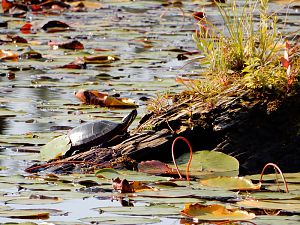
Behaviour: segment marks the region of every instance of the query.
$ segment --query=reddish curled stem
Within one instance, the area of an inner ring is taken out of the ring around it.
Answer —
[[[264,167],[260,175],[260,183],[262,183],[262,179],[265,171],[267,167],[271,166],[276,170],[278,171],[281,176],[282,180],[283,180],[286,192],[287,193],[289,193],[288,186],[285,178],[281,170],[276,164],[272,163],[267,163]]]
[[[55,161],[57,162],[52,162],[37,166],[33,167],[32,167],[25,169],[25,171],[30,173],[34,170],[35,170],[49,166],[63,164],[83,164],[90,165],[99,166],[99,167],[104,165],[104,163],[100,164],[95,163],[91,162],[83,161]]]
[[[180,171],[176,162],[175,156],[174,153],[174,148],[177,141],[181,139],[182,140],[188,145],[190,151],[190,155],[188,163],[186,169],[186,180],[190,181],[189,172],[190,165],[192,161],[192,157],[193,151],[192,147],[190,143],[185,137],[180,136],[176,138],[175,138],[172,144],[172,150],[171,148],[173,162],[175,166],[175,167],[180,179],[183,179],[182,175]]]

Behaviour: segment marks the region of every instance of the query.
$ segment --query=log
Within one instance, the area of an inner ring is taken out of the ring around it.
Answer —
[[[41,165],[38,170],[50,168],[55,172],[70,172],[77,170],[85,171],[92,168],[92,164],[98,168],[107,167],[136,169],[137,162],[155,159],[165,162],[171,160],[171,149],[172,141],[178,136],[185,136],[191,143],[194,150],[211,150],[224,152],[237,158],[240,163],[240,175],[259,173],[267,162],[276,163],[285,172],[300,172],[300,166],[300,103],[299,92],[292,95],[278,96],[271,94],[263,94],[248,90],[240,86],[232,86],[209,101],[201,96],[193,93],[178,101],[174,100],[174,104],[164,107],[158,111],[146,114],[135,129],[131,130],[129,137],[117,145],[105,148],[93,148],[85,152],[61,160],[62,165],[57,164],[53,165],[49,164]],[[179,155],[189,150],[183,143],[179,143],[175,154]],[[72,164],[74,161],[83,161],[87,163]],[[28,168],[29,172],[36,172],[36,170]],[[174,95],[174,99],[183,97]]]

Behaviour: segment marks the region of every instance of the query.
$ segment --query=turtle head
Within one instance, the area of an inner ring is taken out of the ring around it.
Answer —
[[[137,110],[135,109],[131,111],[127,116],[123,118],[122,123],[123,124],[125,129],[127,129],[130,125],[135,119],[137,115]]]

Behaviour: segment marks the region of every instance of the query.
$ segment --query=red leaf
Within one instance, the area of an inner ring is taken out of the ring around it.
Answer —
[[[138,170],[139,172],[143,172],[145,173],[157,175],[158,174],[168,174],[173,173],[171,168],[166,164],[157,160],[153,160],[149,161],[144,161],[138,164]]]
[[[280,59],[283,66],[283,67],[288,68],[289,66],[290,65],[288,60],[283,57],[280,58],[282,59]]]
[[[86,64],[82,58],[77,58],[77,59],[70,63],[60,67],[58,68],[74,69],[86,69]]]
[[[54,46],[58,46],[60,48],[75,50],[80,50],[84,49],[84,47],[82,43],[76,40],[73,40],[70,42],[59,43],[50,41],[48,44],[49,45],[53,47]]]
[[[195,19],[199,21],[204,19],[206,16],[204,12],[195,12],[192,14]]]
[[[10,1],[4,0],[2,0],[2,8],[4,13],[7,13],[9,10],[10,9],[15,5]]]
[[[34,11],[41,11],[42,9],[43,8],[39,5],[34,4],[30,6],[31,10]]]
[[[29,34],[32,33],[31,30],[32,25],[29,23],[27,23],[20,28],[21,33],[25,34]]]
[[[7,35],[8,40],[9,39],[11,39],[12,42],[17,43],[28,43],[28,41],[22,37],[21,37],[17,35]]]

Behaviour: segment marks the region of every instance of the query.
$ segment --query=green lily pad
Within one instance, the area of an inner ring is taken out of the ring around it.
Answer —
[[[161,219],[157,218],[153,218],[137,217],[115,216],[113,217],[106,216],[103,216],[101,217],[88,217],[80,219],[81,221],[86,222],[93,224],[111,224],[120,225],[140,224],[159,223]]]
[[[299,215],[289,216],[279,216],[273,215],[275,216],[270,215],[264,216],[266,215],[260,215],[262,216],[257,216],[252,222],[256,224],[269,225],[269,224],[276,225],[293,225],[298,224],[300,220],[300,216]]]
[[[220,188],[226,189],[229,190],[259,190],[261,185],[259,184],[256,185],[251,182],[253,181],[244,178],[242,177],[218,177],[209,179],[203,180],[202,180],[199,182],[205,186]]]
[[[34,191],[44,191],[42,190],[49,191],[70,191],[74,189],[75,187],[74,185],[70,184],[66,183],[68,184],[62,183],[57,182],[53,184],[44,183],[36,184],[23,184],[19,186],[22,188],[23,188]]]
[[[174,206],[164,205],[155,205],[151,206],[145,206],[125,207],[106,207],[96,208],[93,210],[97,210],[105,213],[109,213],[123,215],[145,216],[162,216],[179,215],[180,208]]]
[[[25,134],[7,135],[0,135],[0,143],[6,143],[14,145],[18,144],[19,145],[23,144],[26,145],[39,145],[46,144],[53,136],[57,135],[57,133],[53,133],[37,132],[30,132]]]
[[[190,172],[193,176],[193,171],[211,171],[218,172],[233,171],[237,171],[239,168],[239,164],[238,160],[231,156],[225,154],[221,152],[211,151],[198,151],[193,153],[193,157],[190,169]],[[186,168],[189,157],[189,153],[186,153],[181,156],[176,160],[179,165],[180,170],[181,169],[185,169]]]
[[[199,199],[195,198],[188,198],[182,197],[176,198],[170,197],[163,198],[165,197],[158,198],[152,197],[141,197],[137,196],[139,197],[132,197],[132,201],[133,200],[136,202],[142,202],[152,204],[177,204],[194,203],[199,202]]]
[[[297,195],[292,193],[274,192],[265,192],[259,191],[261,192],[254,192],[250,194],[251,197],[258,200],[283,200],[292,199],[296,199],[300,200],[300,195]],[[248,193],[247,195],[249,195]]]
[[[59,203],[63,201],[63,199],[55,197],[51,197],[46,198],[42,197],[43,198],[37,198],[26,197],[22,198],[19,198],[6,201],[6,204],[10,204],[25,205],[36,205],[51,204],[55,204]]]
[[[296,204],[290,204],[286,203],[285,204],[286,200],[279,202],[278,200],[275,202],[269,201],[263,200],[265,201],[259,200],[243,200],[245,201],[238,202],[237,205],[242,207],[249,208],[268,209],[274,209],[283,210],[291,212],[295,212],[299,213],[300,211],[300,203]]]
[[[129,181],[141,181],[150,182],[161,181],[165,181],[169,178],[165,177],[155,176],[144,173],[142,173],[134,171],[124,170],[118,171],[114,169],[110,168],[103,168],[105,169],[101,169],[96,172],[95,175],[101,178],[102,177],[108,179],[114,179],[118,177],[121,179],[126,179]]]
[[[41,147],[40,154],[42,159],[47,161],[51,159],[54,159],[64,155],[71,147],[71,142],[68,136],[66,135],[62,135],[52,140],[45,145]]]

